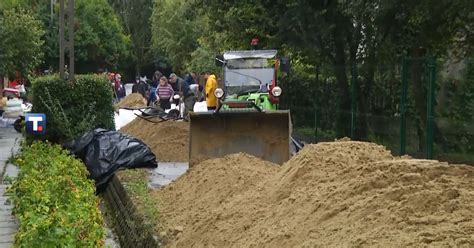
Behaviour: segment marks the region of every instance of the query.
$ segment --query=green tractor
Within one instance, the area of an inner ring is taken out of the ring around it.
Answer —
[[[277,84],[280,60],[276,58],[277,50],[251,50],[249,51],[230,51],[216,58],[216,61],[223,66],[223,79],[224,83],[223,88],[218,88],[215,93],[217,97],[221,100],[219,105],[220,109],[227,110],[238,109],[240,112],[246,108],[254,108],[258,111],[265,110],[276,110],[282,90]]]
[[[287,72],[288,66],[279,66],[283,60],[277,58],[277,50],[247,50],[243,51],[230,51],[216,57],[216,63],[223,67],[223,83],[215,90],[214,94],[218,99],[218,105],[216,109],[208,112],[190,113],[190,153],[189,160],[191,165],[206,159],[220,157],[229,154],[243,152],[278,164],[282,164],[289,159],[292,150],[291,125],[290,110],[279,110],[279,103],[282,90],[278,85],[278,79],[281,67]],[[288,60],[284,60],[284,65],[288,65]]]

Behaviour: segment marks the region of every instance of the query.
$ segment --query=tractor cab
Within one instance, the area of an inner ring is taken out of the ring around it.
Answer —
[[[216,57],[217,64],[223,67],[223,88],[218,88],[215,93],[220,103],[218,111],[223,110],[237,109],[254,108],[259,111],[264,110],[276,110],[281,92],[281,88],[277,86],[277,74],[279,63],[276,50],[246,50],[242,51],[230,51],[225,53],[221,56]]]

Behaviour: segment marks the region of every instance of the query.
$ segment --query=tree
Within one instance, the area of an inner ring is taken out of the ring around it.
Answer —
[[[120,60],[128,58],[128,49],[130,42],[129,37],[125,35],[122,27],[117,17],[114,13],[113,9],[106,0],[77,0],[75,8],[77,21],[75,35],[76,56],[78,64],[89,71],[94,70],[86,65],[91,63],[95,66],[106,67],[116,69]]]
[[[152,36],[153,48],[164,53],[169,60],[174,70],[179,72],[184,70],[185,62],[190,60],[190,55],[198,46],[197,40],[202,29],[199,25],[198,19],[196,17],[196,12],[192,10],[192,6],[188,1],[182,0],[156,0],[151,20],[152,24]]]
[[[429,0],[414,1],[406,0],[397,1],[363,0],[344,1],[334,0],[279,0],[233,1],[201,0],[187,2],[158,0],[154,10],[154,29],[155,47],[162,49],[172,59],[173,63],[183,64],[187,67],[199,67],[206,64],[206,59],[212,60],[212,55],[230,49],[249,49],[250,38],[257,37],[261,40],[261,48],[276,48],[282,53],[292,54],[295,60],[293,64],[293,78],[302,94],[289,96],[295,98],[304,98],[306,103],[311,103],[307,99],[324,98],[329,97],[331,103],[323,104],[331,109],[330,114],[338,113],[336,120],[325,120],[334,124],[339,136],[347,136],[351,134],[351,107],[355,106],[357,113],[355,139],[368,139],[369,115],[375,112],[397,114],[400,88],[400,65],[403,57],[422,57],[429,55],[440,58],[448,56],[447,51],[467,51],[472,48],[473,26],[472,17],[474,6],[470,0],[451,1],[441,0],[435,4]],[[420,65],[412,62],[411,75],[411,91],[417,96],[414,105],[420,120],[420,127],[426,124],[426,95],[420,80]],[[352,104],[352,85],[357,100]],[[381,98],[389,103],[378,106],[378,102]],[[173,10],[179,18],[165,14]],[[193,13],[184,15],[186,9],[191,9]],[[326,96],[324,92],[330,92],[332,96]],[[182,33],[183,29],[191,32]]]
[[[388,74],[391,67],[395,68],[403,56],[421,57],[427,55],[443,57],[453,44],[453,39],[465,22],[459,21],[465,8],[473,8],[467,1],[455,1],[443,0],[436,4],[428,0],[415,2],[406,0],[397,2],[373,0],[335,1],[278,1],[275,16],[280,16],[278,39],[298,50],[305,51],[308,56],[318,57],[326,64],[333,63],[333,73],[337,80],[339,94],[337,98],[339,105],[338,131],[340,135],[348,135],[350,105],[349,76],[352,77],[352,68],[356,65],[360,65],[358,74],[362,80],[357,80],[356,85],[358,116],[356,138],[367,138],[367,121],[366,114],[371,112],[370,106],[374,87],[376,83],[374,79],[382,60],[385,66],[383,73]],[[421,127],[426,123],[426,96],[423,92],[419,74],[420,63],[412,63],[412,75],[414,80],[412,84],[416,97],[416,104],[421,120]]]
[[[153,7],[153,0],[108,0],[115,10],[126,32],[130,37],[132,45],[132,62],[135,66],[136,75],[141,75],[142,66],[150,62],[150,52],[149,54],[151,39],[151,23],[150,19]]]
[[[24,76],[26,76],[42,62],[43,55],[42,46],[44,41],[41,39],[44,33],[41,22],[28,12],[21,9],[12,9],[10,10],[6,10],[0,18],[0,74],[11,75],[18,71]]]
[[[80,73],[95,71],[99,68],[103,68],[116,69],[121,61],[125,61],[129,59],[129,52],[130,39],[125,33],[123,28],[109,3],[105,0],[75,0],[75,51],[76,71]],[[43,50],[45,54],[43,68],[58,68],[59,60],[58,23],[59,4],[57,1],[53,8],[53,16],[51,16],[51,10],[50,1],[42,0],[6,0],[5,8],[19,7],[31,9],[30,13],[40,20],[46,33],[43,38],[44,42]]]
[[[4,1],[0,1],[0,11],[7,10],[12,8],[18,6],[18,4],[19,0],[2,0]]]

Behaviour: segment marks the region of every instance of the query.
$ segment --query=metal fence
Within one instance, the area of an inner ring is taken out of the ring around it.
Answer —
[[[462,60],[458,62],[436,60],[430,57],[424,58],[405,58],[402,62],[392,65],[378,65],[371,79],[367,79],[367,69],[362,65],[353,65],[348,72],[348,80],[349,99],[341,99],[340,88],[336,79],[330,75],[323,76],[317,75],[309,80],[293,75],[282,86],[286,95],[280,106],[291,110],[295,136],[308,142],[319,142],[347,136],[353,139],[375,142],[386,146],[395,155],[407,154],[417,158],[435,159],[457,163],[474,164],[474,60]],[[341,106],[344,101],[348,104]]]

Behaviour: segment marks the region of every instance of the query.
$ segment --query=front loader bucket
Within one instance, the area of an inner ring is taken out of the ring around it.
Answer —
[[[289,111],[246,112],[221,112],[217,113],[210,112],[198,113],[190,113],[190,133],[189,138],[190,152],[189,161],[190,165],[196,164],[206,159],[213,158],[222,157],[228,154],[243,152],[278,164],[282,164],[288,160],[290,155],[290,132],[291,128]]]

